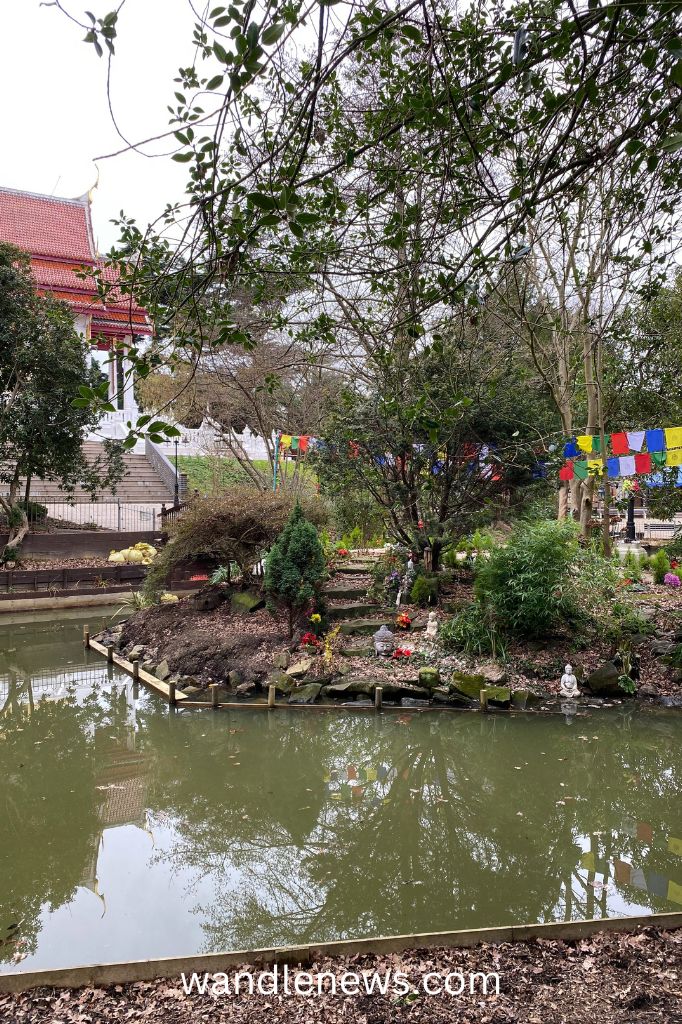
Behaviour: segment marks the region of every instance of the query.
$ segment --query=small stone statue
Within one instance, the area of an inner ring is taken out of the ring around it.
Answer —
[[[560,683],[560,695],[569,698],[579,697],[580,693],[576,677],[573,673],[572,665],[566,664],[564,673],[561,678]]]
[[[386,625],[382,625],[378,631],[373,636],[375,651],[378,656],[391,657],[395,648],[395,639],[393,634]]]
[[[426,637],[430,640],[434,640],[437,638],[439,627],[437,616],[435,611],[430,611],[428,615],[428,620],[426,630]]]

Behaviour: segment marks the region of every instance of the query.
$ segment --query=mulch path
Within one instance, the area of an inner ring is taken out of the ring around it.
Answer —
[[[356,956],[321,960],[306,969],[312,973],[323,972],[404,971],[414,988],[422,988],[421,979],[429,972],[447,973],[495,972],[500,975],[500,992],[481,993],[480,981],[473,994],[454,995],[417,993],[400,997],[393,994],[345,995],[340,991],[309,996],[285,995],[185,995],[179,978],[94,989],[68,990],[41,989],[17,995],[0,995],[0,1020],[21,1024],[98,1024],[120,1021],[173,1024],[260,1024],[265,1020],[299,1024],[433,1024],[455,1021],[465,1024],[678,1024],[682,1019],[681,990],[682,932],[646,928],[637,933],[602,933],[574,944],[557,940],[481,946],[474,949],[415,950],[386,956]]]
[[[22,558],[20,565],[21,570],[35,570],[73,568],[99,568],[112,567],[112,563],[109,563],[106,557],[77,558],[60,558],[56,559],[44,559]]]

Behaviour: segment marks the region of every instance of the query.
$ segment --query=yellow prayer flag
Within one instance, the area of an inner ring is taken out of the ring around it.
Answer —
[[[589,871],[594,871],[596,866],[595,855],[593,851],[588,851],[583,854],[580,860],[581,866]]]
[[[665,428],[664,432],[666,441],[666,448],[671,449],[678,448],[682,448],[682,427],[673,427],[671,428]]]
[[[576,441],[579,449],[587,453],[593,452],[593,435],[577,435]]]
[[[603,474],[604,470],[603,463],[601,459],[587,459],[588,473],[591,475],[599,475]]]
[[[682,839],[676,837],[670,836],[668,842],[668,849],[672,852],[682,857]]]
[[[671,880],[669,880],[668,884],[667,899],[678,904],[682,904],[682,885],[678,884]]]
[[[669,450],[666,453],[666,466],[682,466],[682,448]]]
[[[280,438],[280,447],[285,449],[289,449],[291,447],[292,437],[291,435],[282,434]]]
[[[377,772],[376,768],[366,768],[366,777],[367,781],[376,781],[377,777]]]

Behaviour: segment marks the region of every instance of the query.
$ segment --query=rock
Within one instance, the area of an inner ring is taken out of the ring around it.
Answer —
[[[244,682],[243,678],[242,673],[237,670],[231,670],[228,674],[227,679],[230,685],[231,686],[236,688]]]
[[[486,681],[490,686],[500,686],[506,682],[508,677],[505,669],[493,662],[489,662],[477,666],[478,672]]]
[[[238,684],[235,691],[237,695],[242,696],[250,695],[256,691],[256,684],[252,680],[247,682],[243,682]]]
[[[294,688],[289,697],[288,704],[313,704],[320,694],[321,688],[320,684],[308,683]]]
[[[198,695],[204,693],[203,688],[197,686],[191,685],[183,687],[183,692],[189,697],[194,697]]]
[[[132,662],[141,658],[145,651],[145,647],[139,644],[135,644],[129,651],[127,655],[128,660]]]
[[[445,687],[436,687],[432,689],[431,694],[432,700],[436,703],[450,703],[452,698],[451,698],[449,690]]]
[[[210,611],[214,610],[230,598],[231,591],[227,589],[212,588],[203,590],[193,595],[189,599],[189,604],[200,611]]]
[[[261,595],[250,591],[237,591],[232,594],[231,599],[231,612],[234,614],[249,614],[265,607],[265,600]]]
[[[381,685],[383,690],[382,699],[387,700],[402,700],[406,698],[421,700],[428,700],[430,696],[430,692],[424,688],[414,685],[399,685],[388,682],[382,681],[376,685]]]
[[[429,690],[432,690],[438,686],[440,682],[440,674],[438,668],[425,666],[419,670],[418,677],[419,685],[424,687]]]
[[[611,662],[607,662],[589,675],[586,681],[586,684],[592,693],[600,696],[624,698],[626,695],[619,684],[619,672],[615,665]]]
[[[659,702],[663,707],[678,708],[682,707],[682,697],[676,696],[662,696],[659,698]]]
[[[195,678],[191,676],[180,676],[177,686],[182,689],[185,690],[191,687],[197,688],[199,684]]]
[[[283,652],[280,652],[274,655],[273,660],[273,664],[274,668],[284,670],[290,665],[290,655],[288,651]]]
[[[163,681],[167,679],[171,675],[171,671],[167,660],[165,658],[156,668],[154,672],[158,679]]]
[[[324,696],[327,697],[347,699],[350,696],[362,695],[360,696],[372,696],[377,683],[371,680],[358,678],[352,678],[342,682],[338,682],[324,687]]]
[[[651,621],[655,619],[657,612],[656,606],[643,605],[637,607],[637,612],[640,618],[646,621]]]
[[[496,686],[487,686],[485,691],[489,705],[502,708],[509,708],[511,703],[511,692],[508,687]]]
[[[642,698],[656,698],[658,694],[657,688],[650,684],[644,684],[638,688],[638,696]]]
[[[653,656],[659,658],[672,655],[676,649],[676,645],[673,641],[665,639],[657,639],[652,642],[650,649]]]
[[[264,685],[266,692],[270,685],[274,685],[277,694],[285,695],[289,695],[295,686],[293,679],[284,672],[276,672],[268,675]]]
[[[460,694],[472,700],[479,700],[480,696],[480,691],[486,687],[486,680],[484,676],[480,674],[469,674],[458,671],[452,673],[450,684],[450,690]]]
[[[511,703],[514,708],[521,710],[525,710],[528,704],[530,693],[529,689],[520,689],[512,692],[511,697]]]
[[[297,679],[303,677],[311,668],[313,664],[313,657],[305,657],[289,667],[286,671],[286,674],[293,678]]]
[[[156,669],[157,664],[155,661],[147,660],[148,661],[143,661],[140,667],[142,670],[151,674],[154,674]]]
[[[401,697],[401,706],[406,707],[424,707],[429,706],[430,701],[427,699],[421,699],[409,697]]]

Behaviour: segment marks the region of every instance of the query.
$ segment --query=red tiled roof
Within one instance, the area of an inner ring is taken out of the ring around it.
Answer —
[[[96,258],[91,226],[89,202],[87,197],[80,199],[64,199],[0,188],[0,239],[29,251],[32,255],[54,257],[92,263]]]

